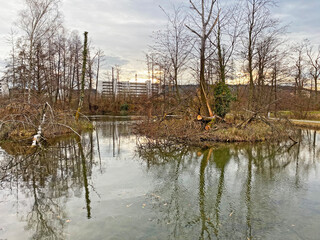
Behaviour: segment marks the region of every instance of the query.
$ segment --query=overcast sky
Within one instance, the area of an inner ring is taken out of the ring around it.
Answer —
[[[122,65],[125,77],[126,78],[134,77],[135,72],[141,72],[146,68],[145,59],[145,53],[151,41],[150,36],[152,32],[161,28],[166,22],[166,17],[158,6],[160,5],[165,8],[170,5],[169,2],[178,3],[187,3],[187,0],[83,0],[62,0],[61,11],[64,17],[64,26],[69,30],[77,30],[81,33],[87,30],[94,46],[102,49],[105,53],[107,62],[109,66],[116,64]],[[279,0],[278,8],[274,12],[275,16],[281,18],[284,23],[290,23],[290,38],[295,39],[309,38],[312,42],[320,44],[320,0]],[[1,0],[0,17],[0,65],[3,65],[4,60],[8,55],[10,45],[5,41],[17,17],[19,10],[23,8],[23,4],[24,0]]]

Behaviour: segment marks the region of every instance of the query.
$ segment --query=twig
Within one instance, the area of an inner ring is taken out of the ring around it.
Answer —
[[[52,125],[59,125],[67,128],[71,130],[81,139],[81,135],[79,133],[69,126],[61,123],[55,123]]]

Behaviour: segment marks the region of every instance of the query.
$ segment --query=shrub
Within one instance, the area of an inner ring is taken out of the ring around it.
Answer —
[[[214,99],[215,101],[214,106],[215,112],[219,117],[224,118],[226,115],[230,110],[230,103],[235,100],[229,88],[225,83],[221,82],[218,82],[214,87]]]
[[[125,103],[120,106],[120,111],[128,111],[129,109],[129,104],[127,103]]]

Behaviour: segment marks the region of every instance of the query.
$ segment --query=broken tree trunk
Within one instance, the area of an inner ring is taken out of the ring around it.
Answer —
[[[216,120],[224,121],[224,119],[216,115],[214,115],[211,117],[206,117],[199,115],[197,117],[197,121],[200,121],[205,124],[205,130],[210,130],[212,126],[213,122],[214,124]]]
[[[199,115],[198,114],[197,119],[198,121],[209,122],[213,120],[217,120],[216,119],[223,121],[224,119],[216,115],[215,115],[211,117],[206,117]]]
[[[87,38],[88,32],[84,32],[84,42],[83,59],[82,71],[81,86],[81,91],[79,99],[79,103],[75,118],[77,122],[79,120],[80,112],[83,106],[84,97],[85,93],[84,94],[85,78],[86,69],[87,55]]]

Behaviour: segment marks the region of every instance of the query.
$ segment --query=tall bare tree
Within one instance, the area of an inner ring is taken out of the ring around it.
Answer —
[[[286,48],[277,48],[273,54],[271,60],[270,58],[270,63],[268,63],[268,73],[266,74],[269,78],[267,84],[269,85],[263,91],[266,98],[268,98],[264,104],[268,104],[267,107],[267,112],[270,112],[272,106],[273,106],[274,113],[277,117],[277,113],[279,104],[279,87],[282,82],[287,82],[288,80],[289,70],[287,61],[288,59],[288,49]]]
[[[306,80],[305,71],[306,66],[305,49],[306,47],[305,42],[301,42],[303,43],[296,44],[293,48],[293,54],[294,52],[293,60],[294,62],[293,71],[295,94],[299,96],[301,96],[303,88],[304,88]]]
[[[185,25],[191,32],[195,34],[199,41],[200,47],[200,66],[199,64],[200,70],[200,91],[202,106],[207,116],[213,117],[213,112],[211,108],[207,94],[208,87],[207,82],[205,76],[205,71],[206,62],[208,57],[206,54],[210,35],[211,35],[218,20],[219,12],[216,16],[215,9],[216,0],[201,0],[199,4],[195,4],[193,0],[189,0],[192,9],[194,14],[191,17],[194,26]]]
[[[317,101],[318,91],[318,80],[320,77],[320,46],[319,44],[316,50],[313,46],[310,46],[310,42],[308,47],[307,45],[307,54],[309,61],[308,61],[310,68],[309,72],[314,82],[315,90],[315,95]]]
[[[101,63],[104,61],[104,57],[105,57],[103,50],[99,49],[97,52],[97,62],[96,77],[96,85],[95,100],[97,97],[98,91],[98,87],[100,72]]]
[[[54,29],[58,29],[60,26],[60,13],[58,9],[59,0],[25,0],[26,8],[20,13],[20,17],[18,25],[26,34],[25,38],[29,48],[28,55],[28,75],[27,79],[29,95],[28,96],[28,100],[30,103],[30,99],[32,84],[32,80],[34,72],[34,63],[33,58],[35,49],[38,44],[47,40],[47,39],[51,37],[47,35],[50,33],[55,33]]]
[[[256,87],[257,85],[256,93],[256,97],[255,101],[258,108],[264,107],[268,101],[268,97],[269,91],[266,90],[270,87],[270,82],[276,79],[272,79],[272,74],[276,72],[273,71],[280,69],[275,64],[281,65],[281,61],[283,60],[283,55],[286,55],[286,51],[282,50],[284,47],[285,40],[279,36],[284,35],[286,27],[281,27],[277,28],[276,25],[271,29],[270,29],[264,34],[260,38],[257,42],[255,52],[256,50],[256,54],[254,58],[254,65],[256,68]]]
[[[186,64],[187,64],[190,57],[190,54],[193,47],[193,43],[191,37],[186,30],[185,26],[186,22],[186,15],[184,15],[182,7],[177,7],[173,6],[173,10],[171,14],[163,9],[162,10],[167,15],[168,23],[165,30],[154,33],[154,44],[151,48],[153,52],[157,55],[158,61],[160,65],[163,63],[170,64],[167,66],[160,66],[168,71],[165,73],[168,74],[171,81],[174,83],[177,97],[180,102],[180,94],[178,85],[178,81],[181,75],[186,68]]]
[[[81,92],[80,94],[79,103],[75,118],[76,118],[76,121],[78,121],[83,104],[85,95],[85,77],[86,73],[87,57],[88,51],[87,47],[88,39],[87,34],[88,36],[88,32],[84,32],[84,39],[83,56],[82,72],[81,79]]]
[[[216,54],[212,57],[214,64],[215,72],[217,75],[218,81],[225,83],[228,73],[232,71],[232,62],[237,45],[237,41],[242,31],[243,26],[242,25],[243,12],[240,3],[237,2],[233,5],[228,5],[228,4],[221,6],[220,1],[217,2],[218,9],[220,9],[220,12],[216,26],[214,29],[214,33],[210,40],[213,46],[214,50]]]
[[[254,59],[257,54],[257,45],[265,33],[270,29],[277,25],[277,21],[271,17],[271,13],[270,8],[276,3],[272,0],[246,0],[245,9],[245,17],[244,21],[246,30],[242,38],[243,46],[244,46],[243,53],[247,65],[246,70],[249,76],[249,108],[252,108],[255,100],[254,77],[255,79],[255,68]]]

